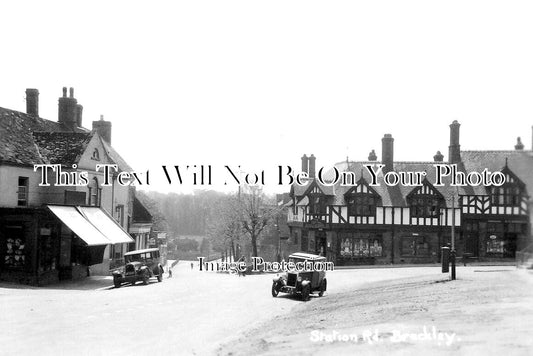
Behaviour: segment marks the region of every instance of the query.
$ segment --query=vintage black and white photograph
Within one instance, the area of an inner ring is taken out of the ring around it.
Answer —
[[[533,3],[526,1],[291,1],[214,0],[108,1],[25,0],[1,3],[0,98],[0,355],[533,355]]]

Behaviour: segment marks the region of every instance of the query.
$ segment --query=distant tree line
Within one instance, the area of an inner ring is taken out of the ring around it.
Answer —
[[[280,211],[273,198],[266,195],[258,188],[250,187],[232,195],[214,191],[196,191],[192,194],[178,194],[174,193],[166,194],[151,191],[145,194],[154,201],[164,217],[170,234],[168,251],[188,252],[187,256],[192,256],[195,252],[207,256],[211,250],[223,256],[237,259],[241,257],[243,247],[248,244],[251,248],[251,256],[258,256],[258,243],[264,230],[270,225],[274,224],[275,218]],[[187,235],[192,236],[203,236],[200,242],[186,238]]]

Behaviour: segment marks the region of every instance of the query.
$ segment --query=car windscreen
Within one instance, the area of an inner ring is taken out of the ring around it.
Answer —
[[[299,262],[303,262],[307,261],[307,260],[299,258],[289,258],[289,260],[287,261],[291,262],[295,263],[295,264]]]

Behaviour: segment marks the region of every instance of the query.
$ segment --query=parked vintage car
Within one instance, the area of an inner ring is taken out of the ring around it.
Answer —
[[[157,277],[158,282],[162,282],[164,270],[160,260],[159,248],[151,248],[149,249],[137,250],[128,252],[124,254],[125,266],[115,270],[112,273],[115,287],[118,288],[124,283],[131,283],[133,286],[137,281],[141,281],[145,284],[148,284],[150,277]]]
[[[299,294],[304,301],[309,300],[311,294],[317,292],[320,297],[322,297],[327,288],[326,272],[311,270],[312,271],[296,272],[287,272],[277,276],[273,279],[272,290],[272,296],[277,297],[280,292],[292,294]],[[324,262],[326,261],[325,257],[306,253],[296,253],[289,256],[288,262],[296,263],[309,261],[310,262]]]

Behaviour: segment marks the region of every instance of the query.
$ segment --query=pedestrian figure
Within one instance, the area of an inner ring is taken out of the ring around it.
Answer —
[[[246,269],[243,271],[242,272],[240,268],[238,268],[238,274],[239,278],[241,276],[245,277],[246,275]],[[246,260],[245,256],[242,256],[238,261],[238,263],[242,262],[246,262]]]
[[[191,270],[193,270],[194,263],[192,261],[190,265],[191,265]]]
[[[167,278],[172,278],[172,270],[170,266],[168,269],[168,273],[169,277]]]

